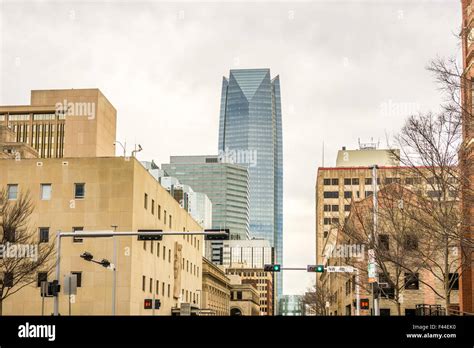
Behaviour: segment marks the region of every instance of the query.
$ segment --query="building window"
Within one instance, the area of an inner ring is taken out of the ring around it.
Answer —
[[[339,205],[332,205],[331,208],[332,212],[338,212],[339,210]]]
[[[155,202],[152,198],[151,211],[152,215],[154,215],[155,211]]]
[[[164,210],[164,222],[165,226],[167,222],[167,212],[168,211]]]
[[[237,291],[237,300],[242,300],[242,292],[241,291]]]
[[[166,248],[167,247],[163,246],[163,260],[166,260]]]
[[[41,184],[40,191],[41,191],[41,195],[40,199],[43,200],[49,200],[51,199],[52,189],[52,185],[50,184]]]
[[[379,240],[378,241],[380,248],[383,251],[388,251],[389,249],[389,235],[383,234],[379,234],[378,237]]]
[[[373,195],[373,191],[365,191],[365,197],[368,197]]]
[[[171,249],[169,249],[168,252],[168,258],[170,264],[171,262]]]
[[[161,220],[161,205],[158,205],[158,213],[157,216],[158,214],[158,219]]]
[[[323,195],[325,199],[326,198],[339,198],[339,192],[337,191],[325,191]]]
[[[352,198],[352,191],[345,191],[344,194],[344,198],[348,199]]]
[[[144,208],[147,209],[148,205],[148,195],[146,192],[144,195]]]
[[[349,205],[344,205],[344,211],[346,212],[350,212],[351,206]]]
[[[76,275],[77,283],[77,287],[81,287],[82,285],[82,272],[78,271],[74,271],[76,272],[71,272],[72,275]]]
[[[158,241],[157,246],[157,256],[159,259],[160,255],[160,244]]]
[[[49,241],[49,228],[47,227],[40,227],[39,230],[39,242],[42,243],[48,243]]]
[[[165,296],[165,284],[166,283],[162,282],[162,296]]]
[[[37,287],[41,287],[41,283],[43,282],[47,282],[47,278],[48,274],[47,272],[38,272],[37,277]]]
[[[334,185],[339,185],[339,180],[338,178],[334,178],[332,179],[331,180],[331,184]]]
[[[323,236],[323,238],[327,238],[328,234],[328,231],[324,231]]]
[[[10,184],[6,187],[8,187],[8,200],[16,200],[18,197],[18,184]]]
[[[357,178],[352,178],[351,183],[352,181],[352,185],[359,185],[359,179]]]
[[[145,290],[146,282],[146,278],[143,274],[142,279],[142,289],[143,293]]]
[[[144,241],[143,244],[143,250],[146,251],[146,241]]]
[[[329,212],[331,211],[331,207],[330,205],[326,205],[326,203],[323,207],[324,212]]]
[[[159,282],[160,281],[156,280],[156,286],[155,291],[156,295],[159,295]]]
[[[372,178],[365,178],[365,185],[372,185]]]
[[[449,273],[449,286],[451,290],[459,290],[459,274],[457,273]]]
[[[169,227],[171,230],[172,226],[172,216],[170,213],[169,218]]]
[[[81,243],[83,242],[83,238],[77,237],[73,237],[73,242],[76,243]],[[85,229],[82,227],[74,227],[72,228],[73,232],[81,232]]]
[[[167,294],[169,298],[170,296],[170,284],[168,284],[168,289]]]
[[[412,235],[407,235],[403,240],[403,242],[405,250],[409,251],[413,251],[418,249],[418,239],[416,236]]]
[[[417,273],[405,273],[405,289],[412,290],[418,290],[419,288],[419,274]]]
[[[323,185],[331,185],[331,179],[328,178],[326,179],[323,180]]]
[[[154,242],[152,241],[150,241],[150,247],[151,251],[150,249],[151,254],[153,254],[154,244]]]
[[[75,198],[78,199],[83,199],[85,196],[85,183],[75,183]]]
[[[149,285],[149,292],[152,293],[153,289],[153,280],[154,279],[150,278]]]

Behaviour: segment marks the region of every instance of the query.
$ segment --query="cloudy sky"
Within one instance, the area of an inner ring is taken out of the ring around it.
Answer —
[[[134,142],[144,146],[139,159],[165,163],[171,155],[216,154],[221,80],[233,68],[270,68],[272,76],[280,75],[282,96],[284,151],[284,265],[299,267],[315,262],[315,215],[314,186],[317,168],[322,165],[322,143],[325,143],[325,166],[334,165],[337,150],[343,146],[356,149],[358,142],[379,141],[383,144],[398,131],[408,113],[437,108],[440,98],[432,77],[424,68],[435,57],[459,56],[460,48],[456,35],[460,30],[460,0],[426,0],[396,1],[356,0],[287,2],[237,1],[223,3],[192,1],[176,2],[136,1],[0,1],[0,105],[28,104],[31,89],[79,88],[98,87],[118,110],[118,140],[127,142],[130,151]],[[286,272],[283,291],[288,294],[304,292],[314,278],[303,272]]]

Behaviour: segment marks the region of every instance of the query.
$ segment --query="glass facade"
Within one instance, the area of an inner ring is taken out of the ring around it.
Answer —
[[[232,239],[249,239],[249,203],[248,172],[245,167],[233,164],[225,163],[218,163],[217,156],[172,156],[169,164],[162,164],[162,169],[168,175],[177,178],[180,183],[188,185],[194,190],[206,194],[212,203],[212,228],[229,228]]]
[[[265,264],[272,264],[272,248],[268,240],[243,240],[245,241],[232,240],[223,242],[223,265],[227,267],[234,267],[238,266],[250,268],[263,269]]]
[[[219,155],[225,158],[233,158],[236,163],[245,165],[249,168],[250,206],[250,232],[252,237],[267,239],[275,249],[275,263],[281,263],[283,254],[283,179],[282,124],[280,87],[279,76],[271,79],[269,69],[240,69],[230,71],[229,79],[223,77],[221,101],[219,133]],[[282,294],[282,281],[281,274],[277,276],[277,294]],[[244,155],[235,157],[239,153]]]

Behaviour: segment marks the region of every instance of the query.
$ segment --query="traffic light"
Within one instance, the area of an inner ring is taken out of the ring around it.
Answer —
[[[324,272],[324,265],[308,265],[307,268],[307,272],[315,272],[320,273]]]
[[[267,272],[280,272],[281,268],[282,267],[278,264],[266,264],[268,265],[264,265],[264,271]]]
[[[361,298],[363,299],[360,299],[360,309],[364,310],[368,310],[369,308],[369,299],[365,298]]]
[[[229,240],[230,238],[230,234],[229,229],[205,229],[204,232],[216,232],[210,235],[205,235],[205,240]]]
[[[156,240],[161,241],[163,237],[163,235],[146,235],[146,233],[151,232],[163,232],[163,230],[154,230],[144,229],[140,229],[136,231],[139,233],[144,233],[139,235],[138,236],[138,240],[141,241],[145,241],[149,240],[153,241]]]
[[[106,259],[102,259],[100,262],[100,263],[103,267],[108,268],[110,265],[110,261],[109,261]]]
[[[152,305],[153,303],[152,299],[145,299],[144,302],[144,309],[152,309]]]
[[[80,257],[87,261],[91,261],[93,259],[93,255],[92,254],[88,252],[84,252],[81,256],[80,254]]]
[[[161,305],[161,303],[160,299],[155,299],[155,309],[160,309]]]

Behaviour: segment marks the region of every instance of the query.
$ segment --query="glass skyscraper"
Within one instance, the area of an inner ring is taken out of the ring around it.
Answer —
[[[230,71],[230,78],[223,77],[221,101],[218,151],[221,160],[245,165],[249,168],[250,206],[250,236],[269,240],[275,251],[276,263],[281,263],[283,255],[283,166],[282,143],[282,120],[279,76],[271,79],[269,69],[239,69]],[[282,292],[282,282],[281,275],[277,277],[277,291],[278,297]]]

